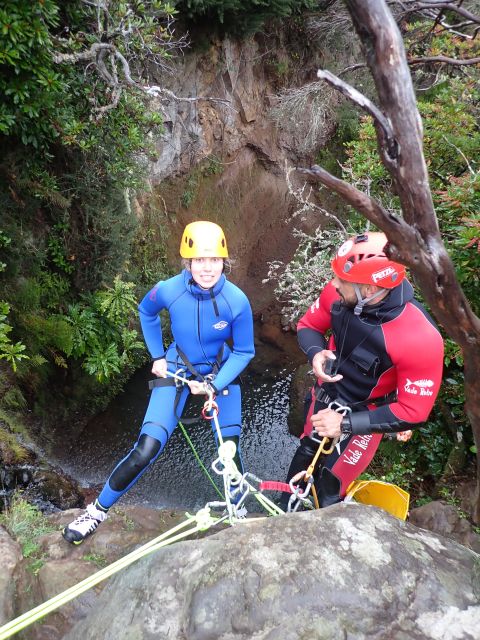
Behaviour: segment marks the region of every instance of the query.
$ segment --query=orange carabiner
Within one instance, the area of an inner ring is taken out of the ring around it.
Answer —
[[[208,420],[212,420],[219,412],[218,404],[214,401],[210,401],[206,401],[201,411],[201,414],[204,419]],[[209,416],[205,414],[207,411],[211,411],[212,415]]]

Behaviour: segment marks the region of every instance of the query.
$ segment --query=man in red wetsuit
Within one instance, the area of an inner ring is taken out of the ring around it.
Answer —
[[[414,299],[412,286],[405,278],[405,267],[388,259],[384,252],[387,239],[384,233],[368,233],[349,239],[341,246],[331,264],[335,277],[323,290],[319,298],[301,319],[297,327],[299,344],[311,363],[317,380],[306,400],[306,418],[301,443],[292,460],[287,477],[288,481],[310,465],[319,445],[308,436],[339,438],[331,454],[325,456],[313,474],[320,506],[324,507],[343,500],[349,484],[364,471],[372,459],[384,434],[404,431],[421,425],[428,417],[440,388],[443,362],[443,340],[432,319],[420,303]],[[282,505],[285,509],[290,494],[283,493]]]

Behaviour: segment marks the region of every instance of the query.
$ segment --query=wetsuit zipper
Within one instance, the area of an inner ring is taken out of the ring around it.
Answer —
[[[197,300],[197,327],[199,344],[200,346],[206,362],[212,367],[213,367],[213,365],[210,361],[205,352],[203,346],[201,338],[200,325],[200,306],[201,300]]]

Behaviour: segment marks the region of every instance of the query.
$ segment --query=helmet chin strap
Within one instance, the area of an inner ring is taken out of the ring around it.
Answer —
[[[357,303],[354,309],[354,315],[359,316],[362,312],[365,305],[371,301],[375,299],[384,293],[387,289],[381,288],[375,293],[371,296],[363,298],[358,284],[353,282],[353,286],[357,297]]]

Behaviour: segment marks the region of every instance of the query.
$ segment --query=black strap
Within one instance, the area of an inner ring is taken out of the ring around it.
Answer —
[[[173,378],[156,378],[148,382],[148,388],[152,390],[159,387],[167,387],[172,386],[176,387],[176,392],[174,402],[174,414],[178,422],[181,420],[183,424],[192,424],[198,422],[199,418],[188,418],[182,419],[178,414],[178,406],[180,399],[181,394],[183,389],[184,383],[178,386]]]
[[[383,396],[365,401],[351,403],[344,400],[338,396],[334,397],[329,394],[324,387],[324,385],[319,385],[317,381],[314,386],[314,395],[315,401],[320,402],[327,405],[334,401],[345,406],[349,406],[353,412],[363,411],[368,409],[368,405],[375,405],[376,408],[392,402],[396,401],[396,391],[393,391]]]
[[[195,367],[190,361],[182,349],[176,344],[176,349],[178,354],[187,368],[190,373],[198,379],[204,382],[204,377]],[[208,363],[212,368],[212,373],[216,375],[220,368],[222,362],[225,344],[223,343],[215,359],[214,364]]]
[[[377,398],[373,399],[369,399],[366,401],[351,404],[352,411],[355,412],[369,409],[368,406],[373,404],[376,407],[385,406],[383,405],[389,404],[397,400],[397,394],[395,390],[389,393]]]
[[[148,387],[150,391],[151,390],[158,387],[175,386],[176,386],[175,380],[172,378],[156,378],[152,380],[151,379],[148,383]]]
[[[182,421],[183,424],[192,424],[198,422],[199,418],[186,418],[182,419],[178,414],[178,406],[183,388],[185,383],[178,384],[176,380],[172,378],[156,378],[148,382],[148,386],[150,390],[159,387],[175,386],[177,390],[174,401],[174,414],[178,422]],[[180,347],[176,344],[176,349],[178,354],[192,376],[198,380],[204,381],[204,376],[197,371],[197,370]],[[212,373],[217,374],[222,361],[224,350],[224,345],[223,343],[216,357],[216,360],[212,367]]]
[[[216,300],[215,295],[213,291],[213,288],[212,288],[209,290],[211,299],[216,317],[219,317],[220,314],[219,313],[218,306]]]
[[[205,380],[204,379],[203,375],[202,375],[197,371],[188,358],[181,348],[177,345],[176,344],[176,349],[178,354],[187,368],[190,373],[197,378],[200,378],[201,381]]]

